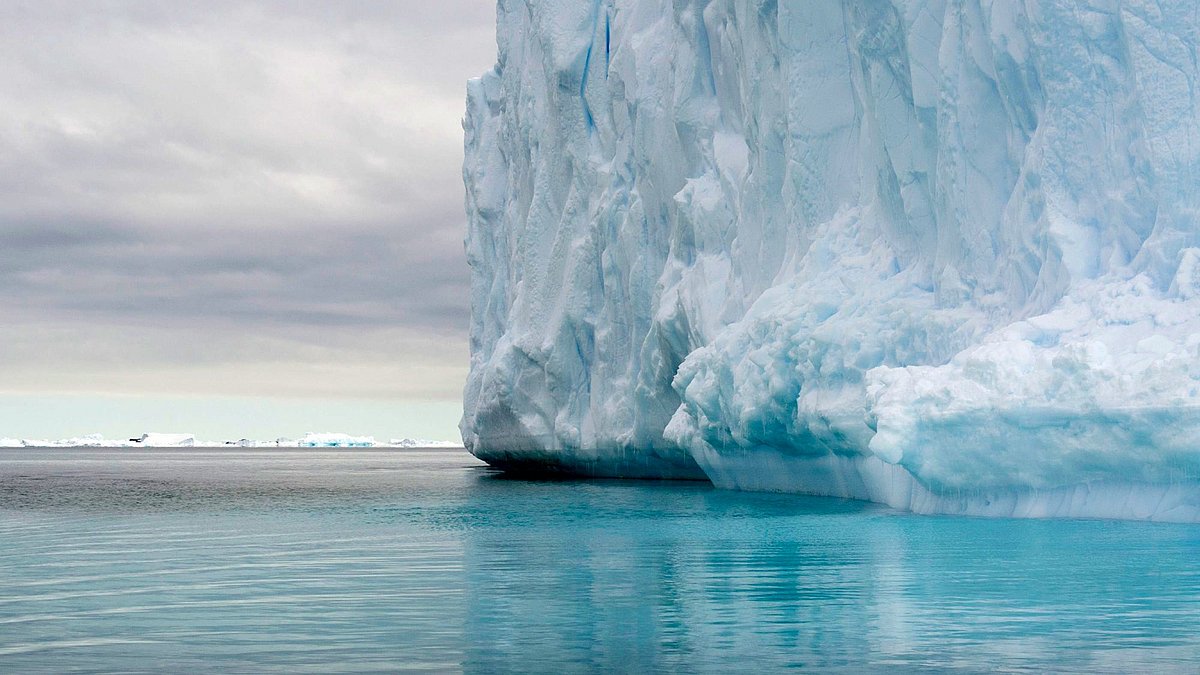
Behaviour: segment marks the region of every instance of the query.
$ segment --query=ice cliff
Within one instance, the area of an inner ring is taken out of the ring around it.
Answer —
[[[466,120],[467,250],[473,273],[471,364],[461,431],[469,450],[492,464],[624,476],[707,477],[719,486],[825,494],[867,499],[921,512],[1200,520],[1200,16],[1191,0],[500,0],[497,67],[469,84]]]

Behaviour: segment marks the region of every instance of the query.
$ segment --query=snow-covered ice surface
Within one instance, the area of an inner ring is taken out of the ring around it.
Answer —
[[[499,64],[469,86],[466,120],[467,248],[473,271],[472,359],[462,429],[467,448],[489,462],[615,475],[708,477],[720,486],[860,497],[922,512],[1200,520],[1200,65],[1200,19],[1191,0],[1008,1],[992,0],[847,0],[835,2],[596,0],[501,0],[498,18]]]

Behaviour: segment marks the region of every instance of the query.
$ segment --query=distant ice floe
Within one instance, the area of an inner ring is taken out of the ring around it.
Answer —
[[[54,440],[42,439],[21,439],[0,437],[0,448],[32,447],[37,448],[133,448],[142,447],[165,448],[222,448],[226,447],[259,448],[283,447],[298,448],[360,448],[385,447],[406,448],[447,448],[462,447],[462,443],[408,438],[393,439],[388,443],[377,442],[372,436],[358,436],[333,432],[320,433],[308,432],[297,441],[283,436],[269,442],[245,438],[225,441],[198,441],[194,434],[151,432],[121,440],[109,440],[98,434]]]
[[[424,439],[402,438],[400,439],[391,439],[388,444],[390,447],[405,448],[459,448],[463,447],[461,442],[445,441],[440,441]]]
[[[374,447],[376,443],[374,437],[366,436],[353,436],[342,433],[317,433],[309,432],[297,442],[297,447]]]
[[[148,447],[193,447],[197,444],[194,435],[190,434],[170,433],[155,433],[144,433],[138,442],[143,446]]]

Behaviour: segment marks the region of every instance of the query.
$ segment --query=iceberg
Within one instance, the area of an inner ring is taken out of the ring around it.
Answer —
[[[468,86],[465,128],[466,248],[472,271],[471,364],[460,427],[466,448],[494,466],[610,476],[704,478],[722,487],[807,493],[867,499],[922,513],[1107,517],[1200,521],[1200,97],[1195,96],[1200,17],[1186,0],[1015,3],[989,0],[854,0],[780,3],[772,0],[499,1],[498,64]]]
[[[308,432],[297,442],[297,446],[303,448],[329,447],[334,448],[357,447],[375,447],[375,438],[368,436],[353,436],[342,433],[320,433]]]
[[[50,440],[46,439],[28,439],[0,438],[0,447],[20,448],[119,448],[144,446],[149,447],[176,447],[201,445],[189,434],[174,434],[150,433],[126,440],[113,440],[105,439],[102,434],[94,433],[87,435]]]
[[[0,437],[0,447],[17,448],[115,448],[148,447],[162,448],[177,447],[214,448],[322,447],[339,447],[354,448],[385,447],[370,436],[355,436],[343,433],[307,433],[299,440],[281,437],[271,441],[261,441],[249,438],[241,438],[237,440],[215,441],[198,440],[191,434],[153,432],[125,440],[107,440],[100,434],[93,434],[56,440],[34,439],[21,439]],[[393,439],[388,445],[398,447],[411,447],[430,448],[435,447],[462,448],[461,443],[407,438]]]
[[[66,438],[51,442],[28,440],[24,441],[26,446],[47,447],[82,447],[105,448],[125,447],[141,443],[132,441],[110,440],[105,439],[102,434],[95,433],[82,436]]]
[[[136,443],[142,446],[147,447],[165,448],[170,447],[193,447],[197,445],[196,439],[192,434],[178,433],[163,433],[152,432],[141,435],[140,439],[136,439]]]
[[[388,445],[393,447],[404,448],[463,448],[462,444],[458,442],[411,438],[391,438]]]

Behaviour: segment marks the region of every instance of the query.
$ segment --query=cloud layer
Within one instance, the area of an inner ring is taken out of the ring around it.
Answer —
[[[494,62],[494,3],[490,0],[418,2],[38,2],[0,4],[0,262],[0,391],[237,394],[454,398],[465,372],[468,277],[462,250],[461,115],[464,82]],[[295,384],[289,392],[278,392],[280,380]]]

